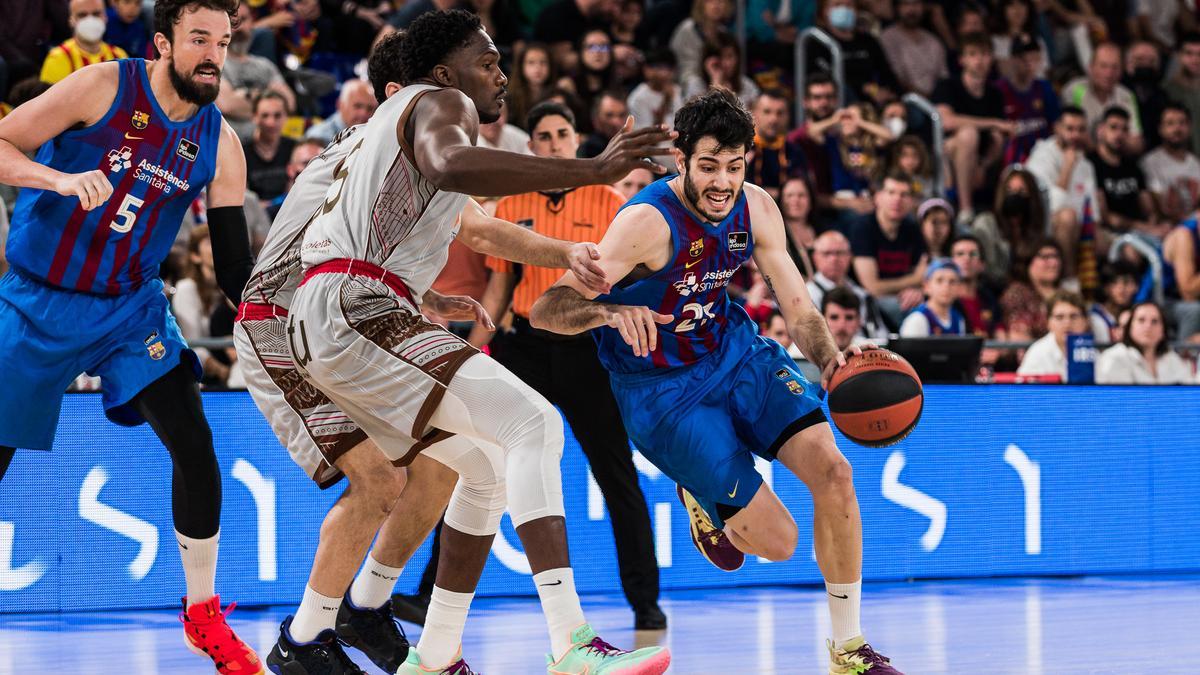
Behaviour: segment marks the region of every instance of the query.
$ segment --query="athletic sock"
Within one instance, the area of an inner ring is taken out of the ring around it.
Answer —
[[[461,593],[445,590],[435,585],[432,592],[424,626],[416,651],[420,656],[422,665],[428,668],[441,668],[449,664],[457,653],[461,643],[463,631],[474,593]]]
[[[375,609],[381,607],[391,596],[397,580],[403,571],[403,567],[391,567],[378,562],[372,555],[368,555],[362,568],[354,580],[350,590],[349,598],[353,607],[363,609]]]
[[[835,645],[840,647],[850,640],[862,635],[860,624],[861,578],[852,584],[837,584],[826,582],[827,596],[831,618],[833,638]]]
[[[532,576],[537,589],[550,634],[552,655],[555,661],[560,660],[571,647],[571,632],[586,622],[576,590],[572,568],[567,567],[547,570]]]
[[[299,644],[314,641],[321,631],[335,628],[336,618],[342,601],[341,597],[334,598],[322,595],[306,585],[301,605],[294,616],[288,632],[292,643]]]
[[[218,547],[219,533],[207,539],[194,539],[183,535],[176,531],[175,533],[185,577],[187,601],[188,607],[206,602],[215,596],[215,575]]]

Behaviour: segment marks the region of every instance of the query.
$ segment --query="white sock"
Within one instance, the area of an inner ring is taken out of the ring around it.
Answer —
[[[457,653],[461,643],[463,630],[474,593],[459,593],[446,590],[435,585],[432,592],[424,626],[417,649],[422,665],[428,668],[441,668],[449,664]]]
[[[353,607],[364,609],[375,609],[381,607],[391,596],[397,580],[403,571],[403,567],[391,567],[378,562],[372,555],[368,555],[362,568],[356,577],[350,589],[350,600]]]
[[[207,539],[194,539],[183,535],[175,531],[185,578],[188,607],[206,602],[215,596],[215,575],[218,547],[219,533]]]
[[[336,618],[342,601],[341,597],[328,597],[318,593],[310,587],[306,585],[301,605],[294,616],[288,632],[293,643],[300,644],[314,641],[321,631],[335,628]]]
[[[576,591],[572,567],[547,570],[532,576],[537,589],[550,634],[552,655],[556,662],[571,648],[570,633],[586,622]]]
[[[860,624],[861,579],[851,584],[837,584],[826,582],[827,596],[831,618],[834,645],[840,647],[849,640],[862,635]]]

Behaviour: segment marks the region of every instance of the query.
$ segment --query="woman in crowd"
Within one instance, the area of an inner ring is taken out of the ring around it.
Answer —
[[[1129,309],[1138,290],[1140,274],[1136,266],[1126,261],[1104,264],[1100,270],[1100,284],[1101,300],[1090,307],[1088,319],[1097,344],[1107,344],[1119,342],[1118,319],[1123,311]]]
[[[752,107],[754,100],[759,95],[759,89],[753,81],[743,74],[742,57],[737,41],[732,35],[726,32],[721,32],[711,41],[705,44],[702,54],[702,72],[685,75],[683,82],[683,96],[685,101],[714,87],[721,87],[732,91],[748,109]],[[686,73],[681,62],[679,72]]]
[[[594,28],[585,32],[581,38],[578,47],[580,57],[577,71],[573,78],[562,78],[559,83],[561,87],[573,91],[579,98],[584,108],[590,110],[596,97],[601,93],[612,88],[616,83],[613,49],[613,42],[606,29]]]
[[[931,198],[922,202],[917,211],[917,218],[925,245],[929,261],[950,257],[950,244],[953,227],[954,215],[953,207],[946,201],[940,198]]]
[[[1026,170],[1009,167],[1002,176],[992,210],[976,217],[971,224],[971,234],[979,240],[983,249],[984,259],[988,261],[987,276],[992,284],[1002,288],[1008,282],[1011,270],[1018,269],[1029,262],[1035,252],[1033,248],[1045,235],[1047,226],[1044,206],[1035,177]]]
[[[994,16],[994,27],[992,33],[993,52],[997,68],[1001,76],[1010,77],[1012,73],[1012,45],[1018,37],[1023,36],[1035,41],[1042,55],[1039,68],[1035,73],[1036,78],[1046,78],[1050,62],[1049,53],[1044,41],[1037,35],[1036,15],[1032,0],[1002,0],[1000,10]]]
[[[183,277],[176,283],[171,300],[172,312],[185,339],[189,341],[210,337],[210,318],[218,302],[223,301],[223,295],[217,284],[208,225],[200,224],[192,229],[189,237]],[[230,375],[231,365],[206,349],[198,348],[194,350],[201,361],[206,382],[224,384]]]
[[[999,301],[1010,339],[1016,341],[1029,341],[1042,337],[1047,329],[1046,303],[1060,291],[1063,269],[1061,247],[1052,239],[1043,239],[1021,272],[1022,278],[1011,283],[1002,295]]]
[[[540,43],[528,43],[516,57],[512,75],[509,82],[505,108],[507,108],[509,123],[524,129],[526,115],[534,105],[550,96],[558,79],[555,65],[548,47]]]
[[[1101,384],[1154,384],[1165,385],[1194,383],[1195,377],[1190,364],[1168,347],[1163,309],[1153,302],[1143,302],[1133,306],[1121,341],[1103,352],[1099,357],[1096,366],[1096,383]]]
[[[694,0],[691,17],[680,23],[671,36],[669,44],[670,48],[675,54],[681,79],[693,75],[703,75],[702,64],[705,45],[715,42],[720,34],[724,33],[733,17],[735,8],[732,0]]]
[[[1067,381],[1066,339],[1068,335],[1087,332],[1086,310],[1082,297],[1076,293],[1068,291],[1060,291],[1053,294],[1045,304],[1045,310],[1048,315],[1048,332],[1029,347],[1025,354],[1017,371],[1020,375],[1059,375],[1063,382]]]
[[[934,196],[935,179],[932,160],[928,148],[920,138],[914,135],[898,136],[895,121],[900,118],[893,117],[884,119],[885,126],[899,139],[892,145],[891,159],[888,172],[897,170],[912,177],[913,187],[912,193],[914,201],[921,202]]]
[[[783,217],[789,245],[789,252],[798,268],[802,271],[806,279],[812,277],[814,270],[812,263],[812,253],[818,230],[812,221],[814,201],[812,187],[802,178],[794,177],[788,179],[781,188],[779,202],[781,213]]]

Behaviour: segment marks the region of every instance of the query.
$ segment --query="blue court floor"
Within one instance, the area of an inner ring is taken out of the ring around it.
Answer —
[[[1200,576],[1176,576],[1019,580],[991,580],[869,584],[864,589],[863,621],[869,640],[908,675],[944,673],[1000,675],[1196,673],[1200,659]],[[829,629],[823,588],[754,588],[670,593],[662,602],[672,625],[666,633],[633,633],[630,614],[619,596],[585,596],[585,611],[607,640],[622,646],[663,642],[674,651],[673,674],[701,675],[825,673],[824,640]],[[198,674],[214,672],[183,648],[182,633],[174,611],[143,611],[106,614],[0,615],[0,675],[35,673],[110,674]],[[474,669],[488,675],[544,674],[545,627],[535,598],[525,599],[481,599],[475,603],[465,639],[465,655]],[[266,655],[289,608],[238,609],[230,619],[236,630]],[[370,674],[380,672],[359,655],[354,654]],[[415,643],[418,630],[406,625]]]

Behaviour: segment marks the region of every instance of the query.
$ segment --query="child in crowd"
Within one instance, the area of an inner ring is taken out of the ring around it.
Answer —
[[[957,265],[948,259],[939,259],[929,264],[925,275],[924,290],[926,301],[917,306],[904,320],[900,329],[900,336],[917,338],[944,335],[966,335],[967,331],[965,317],[956,305],[962,280],[962,274]]]

